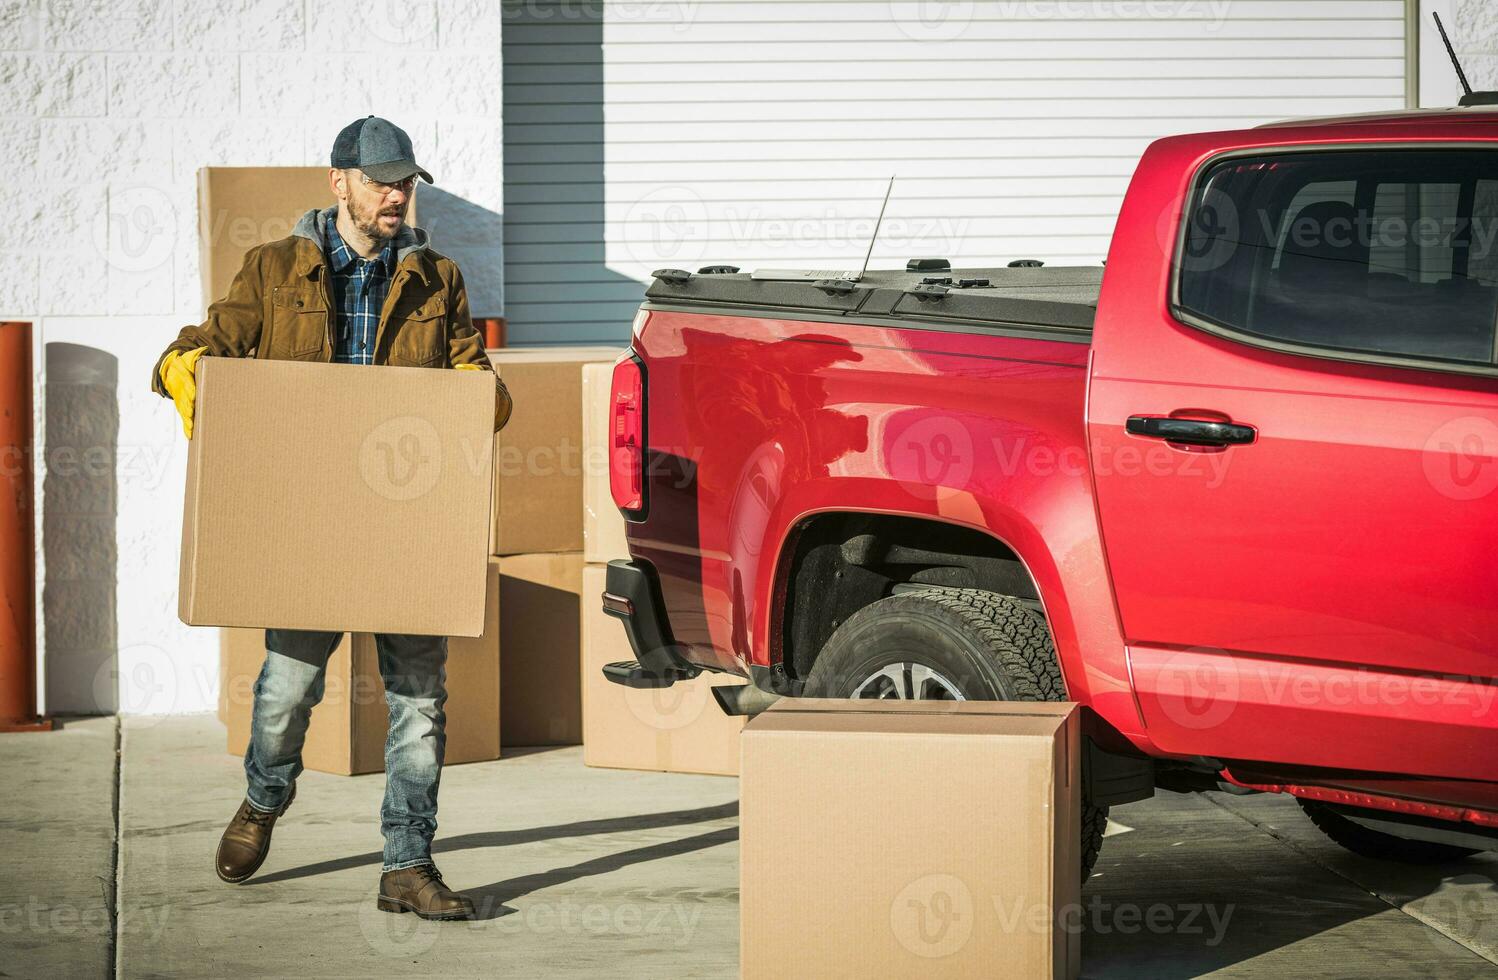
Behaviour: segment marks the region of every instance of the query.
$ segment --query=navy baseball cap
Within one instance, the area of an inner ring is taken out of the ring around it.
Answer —
[[[385,119],[371,115],[345,126],[335,140],[331,155],[331,166],[338,169],[357,168],[374,180],[386,183],[395,183],[417,174],[429,183],[434,183],[432,176],[415,162],[411,141],[406,132]]]

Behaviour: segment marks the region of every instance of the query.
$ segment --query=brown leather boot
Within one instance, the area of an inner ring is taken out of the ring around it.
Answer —
[[[241,883],[253,875],[261,866],[268,854],[273,828],[277,818],[289,808],[295,797],[296,789],[294,783],[281,810],[269,812],[260,810],[245,799],[223,834],[217,851],[215,866],[218,876],[227,883]]]
[[[396,913],[413,912],[423,919],[436,920],[471,919],[475,913],[474,905],[469,898],[448,888],[434,864],[424,864],[404,869],[382,873],[376,907],[383,911]]]

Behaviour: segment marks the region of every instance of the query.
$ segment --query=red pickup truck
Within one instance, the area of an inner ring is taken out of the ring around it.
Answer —
[[[614,375],[611,486],[628,523],[630,560],[610,563],[604,608],[624,621],[638,660],[606,668],[616,682],[658,687],[711,670],[750,678],[724,708],[747,713],[757,697],[1073,699],[1089,712],[1087,863],[1095,856],[1108,806],[1165,790],[1287,791],[1328,835],[1357,852],[1404,860],[1449,860],[1498,844],[1498,106],[1297,121],[1155,141],[1136,168],[1104,266],[951,270],[943,260],[912,260],[907,269],[804,282],[754,278],[727,267],[657,272]]]

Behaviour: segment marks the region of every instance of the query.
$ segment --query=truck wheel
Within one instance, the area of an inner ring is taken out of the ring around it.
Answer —
[[[1067,696],[1045,619],[1012,598],[976,588],[943,588],[899,593],[865,606],[835,630],[814,662],[802,693],[808,697],[875,699],[1061,701]],[[1093,806],[1084,797],[1081,818],[1081,872],[1084,883],[1099,854],[1108,808]]]
[[[1367,828],[1347,818],[1332,806],[1314,800],[1298,799],[1299,805],[1316,827],[1337,844],[1354,853],[1370,858],[1395,861],[1410,864],[1439,864],[1460,860],[1475,854],[1476,850],[1452,845],[1404,838]]]

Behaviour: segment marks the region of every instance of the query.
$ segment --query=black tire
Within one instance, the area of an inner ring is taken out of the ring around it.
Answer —
[[[1298,799],[1299,805],[1315,826],[1333,841],[1348,850],[1361,856],[1410,864],[1442,864],[1461,860],[1479,852],[1474,849],[1400,837],[1367,828],[1349,819],[1332,806],[1314,800]]]
[[[1010,597],[979,589],[945,588],[898,593],[861,608],[833,632],[814,663],[802,692],[806,697],[1061,701],[1067,697],[1048,626],[1042,616]],[[1099,854],[1109,809],[1092,805],[1084,798],[1081,819],[1081,876],[1085,883]],[[898,665],[920,665],[937,676],[933,677]]]

